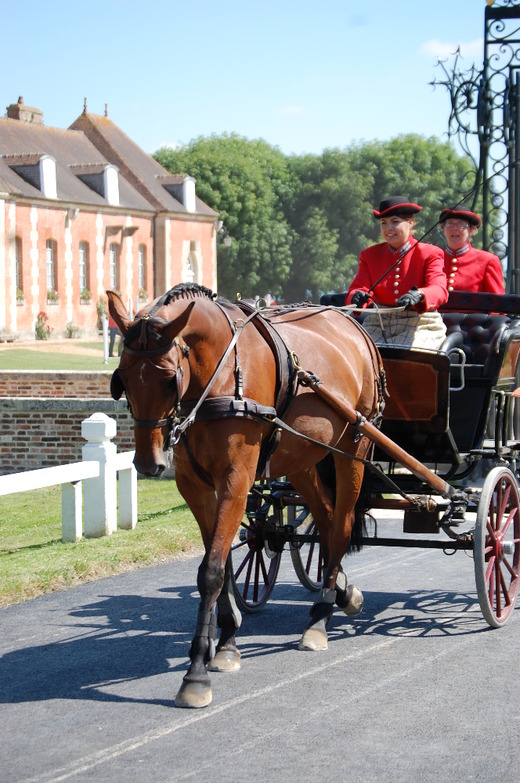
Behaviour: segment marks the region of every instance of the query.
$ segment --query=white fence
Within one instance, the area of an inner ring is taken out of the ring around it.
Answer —
[[[134,451],[118,453],[115,444],[111,443],[117,432],[117,422],[103,413],[96,413],[82,422],[82,436],[87,441],[82,450],[82,461],[54,467],[0,476],[0,496],[57,485],[62,485],[62,541],[78,541],[84,535],[89,538],[109,535],[117,529],[118,518],[117,507],[117,481],[119,477],[119,528],[134,529],[137,522],[137,475],[133,462]]]

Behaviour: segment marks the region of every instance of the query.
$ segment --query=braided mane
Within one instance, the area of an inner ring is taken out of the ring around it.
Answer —
[[[175,286],[166,293],[163,298],[162,304],[166,305],[175,300],[185,298],[189,299],[197,297],[205,297],[212,300],[216,299],[216,295],[207,287],[194,283],[180,283]]]
[[[180,299],[191,299],[199,297],[208,298],[213,301],[217,297],[211,290],[201,285],[193,283],[180,283],[175,286],[160,298],[148,312],[146,318],[140,317],[128,328],[124,342],[126,348],[129,348],[130,344],[134,339],[139,338],[139,349],[145,350],[147,343],[150,339],[156,342],[164,343],[164,339],[161,334],[154,329],[154,327],[163,327],[167,322],[162,319],[155,316],[155,313],[162,307],[167,305],[173,301]]]

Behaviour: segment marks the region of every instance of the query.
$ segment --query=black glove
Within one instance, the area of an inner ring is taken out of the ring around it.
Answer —
[[[358,307],[361,307],[370,300],[370,295],[366,292],[358,290],[353,295],[350,303]]]
[[[400,307],[405,307],[405,309],[410,309],[412,308],[424,299],[424,294],[415,287],[412,287],[407,293],[402,296],[396,301],[396,305]]]

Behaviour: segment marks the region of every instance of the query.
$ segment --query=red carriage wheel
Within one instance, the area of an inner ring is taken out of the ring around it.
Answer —
[[[475,533],[474,562],[478,599],[483,616],[490,626],[496,628],[506,623],[514,607],[519,587],[520,547],[520,499],[518,486],[515,476],[507,467],[495,467],[486,478],[478,507]]]
[[[238,541],[233,544],[230,551],[231,579],[237,604],[241,611],[251,613],[259,610],[267,601],[274,587],[279,569],[282,555],[282,551],[276,551],[270,547],[265,534],[265,517],[261,514],[254,516],[246,516],[243,521],[238,533]]]
[[[323,579],[323,562],[318,531],[311,514],[305,506],[299,507],[287,506],[288,525],[298,525],[295,530],[294,539],[290,541],[290,552],[293,565],[299,580],[304,587],[311,591],[317,591],[321,588]],[[304,535],[307,539],[310,535],[314,540],[298,541],[298,537]]]

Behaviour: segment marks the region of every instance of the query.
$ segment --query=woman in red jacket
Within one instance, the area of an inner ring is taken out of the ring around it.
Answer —
[[[449,291],[458,290],[473,292],[483,292],[505,294],[501,262],[497,256],[484,250],[473,248],[469,241],[477,232],[482,223],[479,215],[471,211],[459,209],[443,209],[438,222],[446,240],[446,248],[444,252],[444,268],[447,278]]]
[[[363,326],[376,343],[421,348],[439,348],[447,331],[437,308],[448,300],[446,277],[443,268],[443,254],[441,248],[417,241],[413,236],[416,215],[423,208],[401,196],[392,196],[382,201],[378,210],[373,209],[374,218],[378,219],[384,242],[372,246],[362,251],[358,270],[346,296],[346,303],[362,307],[374,304],[375,311],[370,310],[363,321]],[[377,310],[383,306],[383,312]]]

